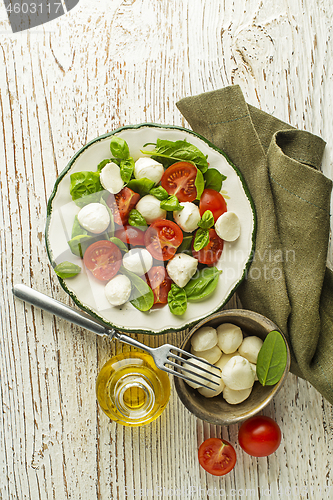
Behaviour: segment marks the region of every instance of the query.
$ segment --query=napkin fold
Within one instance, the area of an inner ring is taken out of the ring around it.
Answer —
[[[332,182],[319,171],[325,144],[321,138],[310,133],[293,128],[288,124],[246,103],[239,85],[182,99],[176,105],[194,131],[200,134],[224,151],[241,172],[248,186],[255,205],[257,217],[257,229],[255,253],[246,278],[237,290],[244,308],[252,310],[266,316],[276,323],[286,336],[291,350],[291,372],[309,381],[329,402],[333,405],[333,273],[326,265],[330,226],[330,199]]]

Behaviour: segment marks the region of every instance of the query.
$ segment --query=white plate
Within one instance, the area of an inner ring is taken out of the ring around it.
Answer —
[[[66,260],[82,266],[82,272],[74,278],[64,280],[59,278],[60,283],[64,289],[73,299],[78,306],[108,325],[122,331],[158,334],[185,329],[216,311],[225,304],[245,277],[254,247],[256,221],[253,202],[241,174],[225,155],[207,140],[191,131],[180,127],[151,124],[142,124],[133,126],[126,126],[91,141],[75,154],[57,180],[48,203],[48,216],[46,228],[46,244],[49,257],[53,266]],[[238,215],[241,223],[241,235],[234,243],[224,243],[224,248],[217,267],[223,271],[219,278],[219,283],[214,293],[202,302],[189,303],[185,315],[177,316],[170,313],[168,306],[142,313],[129,303],[119,307],[111,307],[104,295],[104,283],[97,280],[85,270],[81,260],[70,252],[67,241],[71,239],[71,231],[74,218],[79,209],[72,200],[70,194],[70,177],[72,173],[86,170],[95,171],[99,162],[110,157],[110,137],[115,134],[126,140],[129,146],[131,155],[135,160],[143,155],[140,151],[145,143],[154,143],[158,138],[170,140],[186,140],[199,148],[208,158],[209,166],[217,169],[227,177],[222,186],[222,191],[226,198],[228,210],[233,211]]]

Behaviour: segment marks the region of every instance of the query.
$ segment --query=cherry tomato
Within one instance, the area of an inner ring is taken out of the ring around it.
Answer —
[[[165,261],[173,257],[178,247],[182,243],[183,237],[183,233],[177,224],[172,221],[164,219],[159,219],[151,224],[145,233],[145,245],[147,249],[156,260]]]
[[[202,216],[205,211],[210,210],[213,214],[215,222],[223,213],[227,211],[226,203],[224,197],[218,192],[212,189],[205,189],[202,194],[200,199],[199,206],[200,215]]]
[[[195,185],[195,181],[197,173],[196,167],[192,164],[188,162],[177,162],[166,169],[162,177],[161,182],[162,187],[171,195],[176,195],[180,203],[181,202],[190,202],[196,200],[197,192]]]
[[[223,248],[224,242],[217,234],[214,228],[209,229],[209,243],[205,247],[198,251],[193,250],[194,238],[193,237],[192,244],[192,254],[198,261],[200,263],[210,266],[215,265],[219,259],[221,255]]]
[[[265,416],[254,416],[244,422],[240,427],[238,437],[239,443],[245,452],[252,456],[259,457],[267,456],[275,452],[279,447],[281,440],[281,431],[277,423],[269,417]]]
[[[118,238],[129,246],[129,247],[144,246],[144,231],[142,231],[133,226],[127,225],[123,226],[125,227],[119,229],[115,231],[114,236]]]
[[[154,304],[166,304],[168,301],[168,293],[171,288],[172,281],[168,275],[164,266],[154,266],[147,272],[148,280],[147,278],[148,283],[152,290],[154,295]]]
[[[94,276],[99,280],[104,281],[108,281],[116,275],[120,268],[122,260],[122,255],[120,249],[113,243],[106,240],[102,240],[94,243],[88,247],[84,255],[84,263],[87,269],[91,271]]]
[[[230,472],[234,468],[236,461],[236,452],[232,445],[227,441],[217,438],[209,438],[201,444],[198,451],[199,463],[209,473],[216,476],[222,476]]]
[[[125,225],[128,219],[129,213],[135,206],[138,202],[140,198],[139,194],[126,187],[124,187],[119,193],[115,194],[110,194],[106,202],[110,209],[112,213],[114,218],[114,222],[119,225]]]

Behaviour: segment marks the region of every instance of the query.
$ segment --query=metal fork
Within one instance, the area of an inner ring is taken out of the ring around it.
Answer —
[[[170,344],[165,344],[156,348],[149,347],[126,335],[104,325],[98,322],[88,315],[56,300],[23,284],[18,284],[13,286],[13,294],[18,298],[48,312],[88,330],[100,335],[108,337],[139,348],[147,352],[152,356],[157,367],[162,370],[181,378],[187,381],[199,384],[203,387],[213,390],[212,384],[218,386],[221,376],[221,370],[208,362]],[[201,364],[207,365],[207,369],[192,363],[191,360],[199,360]],[[195,375],[194,379],[187,374]],[[167,364],[174,368],[168,368]],[[190,369],[195,367],[195,371]]]

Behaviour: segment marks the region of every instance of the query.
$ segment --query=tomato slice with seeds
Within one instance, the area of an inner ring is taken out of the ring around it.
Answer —
[[[195,200],[197,196],[197,191],[195,185],[195,181],[197,173],[197,168],[192,164],[188,162],[177,162],[166,169],[162,177],[161,182],[162,187],[171,195],[174,195],[178,198],[179,202],[190,202]]]
[[[209,438],[200,445],[198,452],[199,463],[209,473],[216,476],[223,476],[230,472],[234,467],[236,463],[236,452],[232,445],[227,441],[217,438]]]
[[[113,243],[106,240],[102,240],[94,243],[88,247],[84,255],[84,263],[86,267],[98,280],[105,281],[109,281],[116,275],[120,268],[122,260],[122,255],[120,249]]]
[[[118,193],[109,195],[106,202],[112,213],[114,218],[114,222],[119,225],[126,225],[130,211],[133,209],[140,199],[140,194],[136,193],[129,188],[125,187]]]
[[[195,251],[193,248],[195,238],[193,238],[192,243],[192,254],[198,261],[200,263],[210,266],[215,265],[219,259],[222,253],[224,242],[217,234],[214,228],[210,228],[209,231],[209,243],[205,247],[198,251]]]
[[[128,225],[123,226],[125,227],[119,229],[115,231],[114,236],[118,238],[130,247],[143,246],[144,246],[144,236],[145,232],[136,228],[136,227]]]
[[[168,301],[168,292],[170,291],[172,282],[171,278],[168,275],[166,269],[162,266],[154,266],[147,272],[147,280],[149,285],[153,292],[154,296],[154,304],[166,304]]]
[[[200,198],[199,209],[201,217],[206,210],[210,210],[213,214],[215,222],[223,213],[227,211],[227,206],[224,197],[218,192],[212,189],[205,189],[202,194]]]
[[[179,226],[172,221],[164,219],[159,219],[151,224],[145,233],[145,245],[147,249],[156,260],[165,261],[171,259],[175,254],[177,249],[183,240],[183,234]]]

